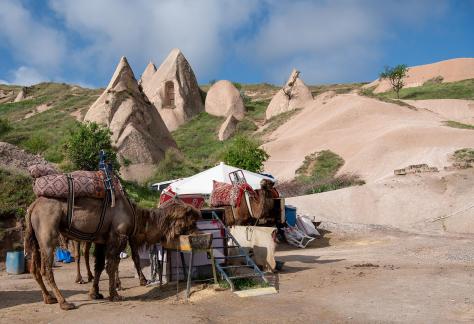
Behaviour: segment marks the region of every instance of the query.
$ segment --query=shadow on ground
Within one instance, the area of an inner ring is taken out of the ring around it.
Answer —
[[[6,308],[19,305],[35,303],[39,302],[43,302],[42,293],[38,290],[26,290],[22,291],[0,291],[0,309]],[[62,294],[66,299],[71,296],[78,294],[84,294],[84,290],[61,290]]]

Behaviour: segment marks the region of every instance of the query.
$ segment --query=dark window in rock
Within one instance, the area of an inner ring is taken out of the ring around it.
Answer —
[[[164,103],[166,107],[168,107],[173,108],[175,105],[175,96],[174,83],[171,81],[167,81],[165,84],[165,98]]]

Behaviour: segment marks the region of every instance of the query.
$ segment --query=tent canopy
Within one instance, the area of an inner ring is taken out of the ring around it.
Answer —
[[[221,162],[219,165],[187,178],[171,183],[168,188],[172,189],[177,194],[205,194],[210,195],[213,188],[213,180],[221,182],[230,183],[229,173],[242,169],[233,167]],[[259,174],[244,170],[242,170],[248,184],[254,189],[260,189],[260,181],[263,179],[274,181],[272,178]]]

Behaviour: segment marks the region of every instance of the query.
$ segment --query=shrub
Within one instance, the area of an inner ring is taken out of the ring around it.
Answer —
[[[44,134],[34,134],[28,139],[24,142],[22,144],[28,151],[35,154],[39,154],[42,153],[47,150],[49,146],[45,137]]]
[[[390,67],[386,66],[384,71],[380,74],[380,78],[383,79],[388,79],[392,87],[393,91],[395,91],[399,100],[399,93],[402,88],[403,88],[404,84],[404,78],[405,78],[408,71],[408,67],[404,64],[402,64],[394,67]]]
[[[0,118],[0,135],[4,134],[11,130],[12,128],[9,121],[6,119]]]
[[[109,129],[94,122],[87,122],[89,123],[80,124],[68,134],[65,140],[64,149],[64,156],[70,161],[73,168],[84,170],[97,170],[99,161],[99,151],[103,149],[106,152],[108,161],[113,164],[114,168],[118,170],[120,166],[117,160],[117,156],[112,144],[111,137],[112,133]]]
[[[263,168],[263,163],[268,159],[269,155],[264,150],[259,147],[259,143],[256,141],[244,136],[236,136],[224,152],[223,158],[226,163],[232,166],[254,172],[261,172]]]

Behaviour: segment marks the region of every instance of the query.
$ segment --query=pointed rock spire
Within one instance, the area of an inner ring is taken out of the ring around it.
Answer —
[[[143,86],[147,84],[151,79],[157,70],[157,69],[155,65],[151,60],[146,67],[139,81],[139,84]]]
[[[123,167],[122,173],[126,179],[142,181],[151,176],[154,167],[164,156],[167,149],[176,147],[176,144],[159,114],[140,90],[132,70],[125,57],[122,57],[107,88],[90,108],[85,116],[84,121],[93,121],[109,127],[112,132],[113,145],[117,148],[120,158],[129,162],[127,167]]]

